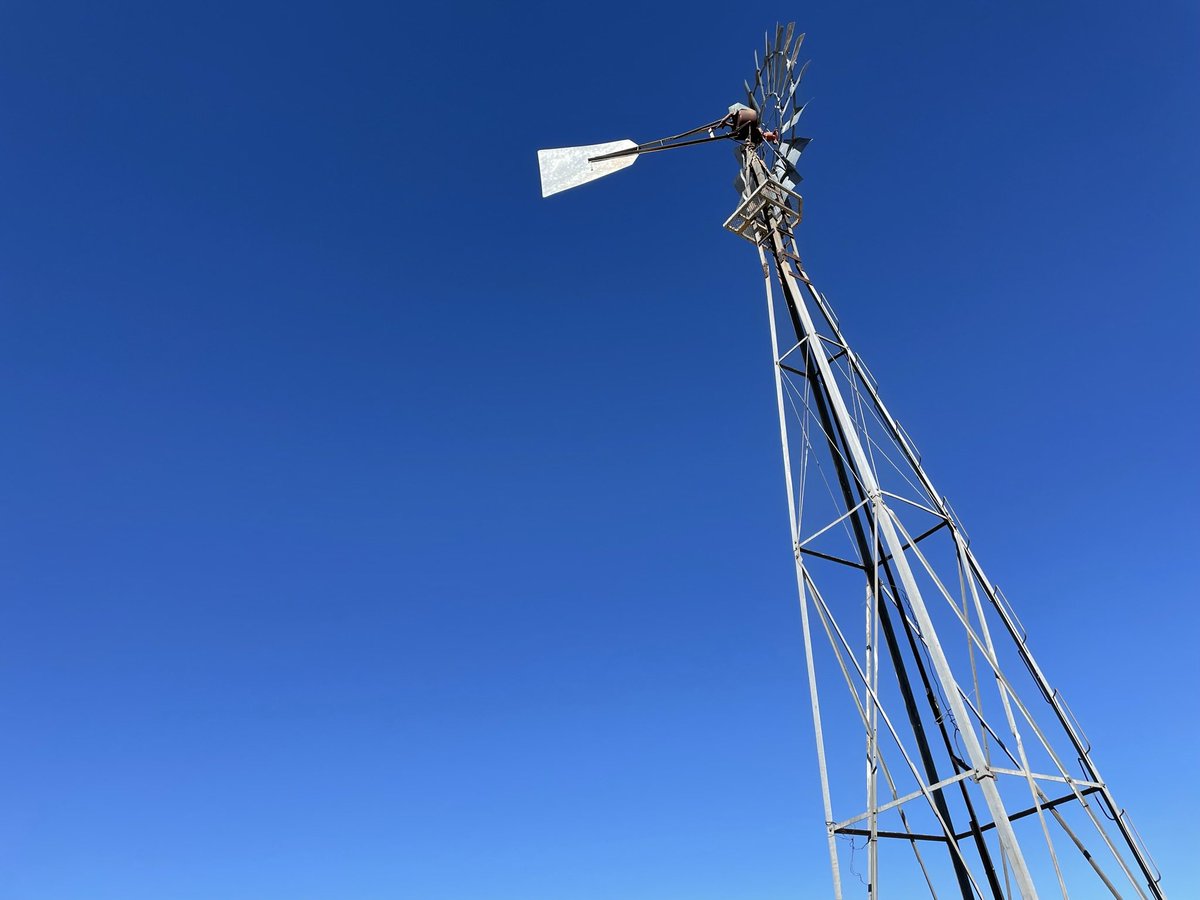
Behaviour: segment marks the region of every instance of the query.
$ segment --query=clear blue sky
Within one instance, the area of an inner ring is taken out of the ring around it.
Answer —
[[[539,197],[535,150],[628,137],[647,140],[713,119],[736,99],[764,29],[793,18],[808,35],[805,261],[971,532],[977,552],[1029,625],[1040,660],[1087,726],[1101,768],[1149,842],[1177,899],[1200,889],[1196,836],[1196,508],[1200,15],[1194,3],[562,4],[62,3],[13,0],[0,13],[0,413],[2,417],[0,896],[4,900],[529,900],[822,897],[828,885],[785,516],[765,318],[753,252],[719,227],[734,205],[732,158],[724,146],[647,158],[625,173],[546,201]]]

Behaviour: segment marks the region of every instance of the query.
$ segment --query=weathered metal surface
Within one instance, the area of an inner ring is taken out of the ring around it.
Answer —
[[[621,151],[635,149],[638,145],[630,140],[619,140],[601,144],[584,146],[538,150],[538,158],[543,198],[609,175],[631,165],[637,160],[637,154],[590,162],[596,157]]]

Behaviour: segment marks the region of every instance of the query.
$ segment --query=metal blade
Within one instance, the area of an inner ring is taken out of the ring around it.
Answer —
[[[806,33],[801,33],[797,36],[796,41],[791,53],[791,60],[794,66],[795,61],[797,60],[800,48],[805,38]]]
[[[752,104],[755,109],[761,114],[767,108],[766,99],[768,93],[765,86],[764,75],[766,61],[764,61],[763,66],[756,70],[756,78],[754,88],[757,93],[758,98]]]
[[[780,41],[784,40],[784,26],[780,25],[775,25],[775,47],[768,57],[768,66],[770,73],[770,91],[774,94],[778,94],[779,90],[779,75],[782,62],[782,51],[780,47]]]
[[[773,168],[773,175],[781,184],[790,191],[794,189],[803,179],[802,177],[794,167],[788,164],[786,160],[780,158]]]
[[[799,78],[792,79],[788,91],[782,99],[780,106],[781,110],[786,109],[790,107],[796,91],[800,82]]]
[[[759,104],[747,82],[743,81],[746,88],[748,101],[748,105],[757,112],[761,112],[761,108]]]
[[[787,107],[791,102],[797,89],[801,82],[811,60],[807,60],[798,73],[792,81],[791,86],[787,95],[782,104],[783,107]]]
[[[804,149],[811,142],[811,138],[798,138],[791,141],[780,141],[777,158],[772,168],[774,176],[791,191],[803,179],[798,171],[797,164]]]
[[[786,123],[780,127],[780,135],[781,137],[795,126],[798,122],[808,104],[807,102],[803,105],[802,105]]]
[[[803,151],[811,142],[812,138],[796,138],[789,141],[780,141],[781,158],[785,159],[794,168],[795,168]]]
[[[749,192],[747,184],[741,172],[734,178],[733,186],[736,192],[744,198],[748,195]]]
[[[543,198],[614,173],[633,164],[639,158],[637,154],[589,163],[591,158],[624,150],[636,149],[638,145],[630,140],[626,139],[595,145],[539,150],[538,158]]]

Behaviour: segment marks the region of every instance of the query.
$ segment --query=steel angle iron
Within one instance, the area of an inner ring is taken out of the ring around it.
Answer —
[[[810,141],[795,132],[805,108],[797,94],[806,66],[797,61],[803,37],[790,23],[767,35],[744,94],[720,119],[644,144],[630,140],[538,151],[542,193],[547,197],[629,167],[642,155],[723,141],[734,142],[740,166],[734,184],[740,201],[724,227],[755,245],[764,279],[785,479],[824,824],[835,899],[848,894],[977,898],[1108,897],[1156,900],[1165,897],[1159,873],[1127,814],[1099,773],[1087,736],[1032,654],[1032,641],[999,587],[987,577],[953,508],[935,487],[911,438],[885,405],[868,367],[847,341],[827,297],[815,287],[802,263],[795,234],[801,215],[799,159]]]

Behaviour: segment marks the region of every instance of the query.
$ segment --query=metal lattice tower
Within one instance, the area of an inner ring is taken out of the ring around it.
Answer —
[[[790,525],[834,898],[864,896],[992,898],[1081,897],[1165,898],[1157,870],[1127,815],[1101,777],[1082,729],[1034,659],[1027,633],[1001,591],[985,574],[955,513],[928,476],[917,449],[882,401],[875,380],[848,342],[826,297],[816,288],[801,261],[794,230],[801,218],[797,162],[808,140],[793,135],[803,109],[795,96],[804,69],[796,64],[802,37],[789,25],[768,36],[753,84],[723,120],[650,144],[627,142],[540,152],[545,195],[626,167],[642,153],[725,138],[738,142],[740,204],[724,226],[756,246],[766,295]]]

